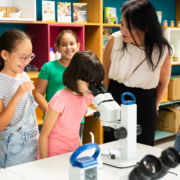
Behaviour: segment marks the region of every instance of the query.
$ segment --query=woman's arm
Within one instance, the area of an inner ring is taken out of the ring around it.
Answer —
[[[44,95],[45,95],[48,83],[48,81],[46,80],[40,79],[38,78],[36,83],[35,90],[34,89],[33,93],[35,100],[39,105],[40,109],[44,112],[46,112],[47,106],[48,108],[48,103],[45,98]]]
[[[114,39],[111,35],[105,47],[103,54],[103,64],[105,72],[105,75],[104,82],[106,90],[107,90],[109,85],[110,79],[108,77],[109,70],[111,62],[111,53],[114,42]]]
[[[170,80],[171,72],[171,62],[169,54],[166,57],[166,58],[161,68],[160,74],[160,78],[159,83],[156,90],[157,91],[156,98],[156,106],[157,110],[159,109],[159,105],[165,93],[168,86],[169,80]]]
[[[39,145],[40,157],[41,159],[49,157],[48,156],[48,139],[49,135],[52,130],[57,119],[60,114],[59,112],[52,110],[54,109],[49,108],[47,112],[44,120],[43,127],[42,127],[39,139]]]

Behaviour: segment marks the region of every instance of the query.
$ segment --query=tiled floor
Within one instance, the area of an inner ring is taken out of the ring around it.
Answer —
[[[172,137],[167,138],[156,141],[155,142],[155,147],[156,147],[160,148],[165,149],[169,147],[173,147],[175,140],[176,136],[172,136]]]

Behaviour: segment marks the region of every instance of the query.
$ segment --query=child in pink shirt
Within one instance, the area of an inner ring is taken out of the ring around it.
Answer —
[[[104,78],[104,71],[103,67],[101,63],[95,54],[90,51],[85,51],[81,52],[77,52],[73,57],[69,65],[65,71],[63,75],[63,82],[66,88],[58,91],[49,102],[47,111],[42,129],[40,134],[39,143],[40,153],[38,159],[41,158],[41,159],[73,151],[77,149],[81,144],[79,133],[80,123],[82,119],[86,112],[88,106],[92,103],[93,97],[89,89],[89,84],[94,83],[100,83]]]

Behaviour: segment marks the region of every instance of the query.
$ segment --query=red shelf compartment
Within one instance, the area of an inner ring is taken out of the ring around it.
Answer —
[[[40,69],[46,62],[50,61],[50,47],[53,47],[54,53],[56,52],[54,45],[56,41],[56,39],[60,32],[61,32],[65,29],[70,29],[75,32],[80,43],[80,51],[82,51],[84,50],[85,38],[85,30],[84,25],[75,25],[57,24],[28,24],[30,25],[26,25],[26,33],[31,37],[33,48],[33,52],[36,56],[32,62],[30,63],[36,65],[36,67]]]

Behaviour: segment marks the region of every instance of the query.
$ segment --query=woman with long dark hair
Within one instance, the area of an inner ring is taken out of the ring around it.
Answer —
[[[121,105],[120,95],[125,92],[130,92],[134,94],[136,98],[137,108],[137,122],[142,128],[142,133],[137,138],[137,142],[144,144],[154,146],[154,140],[155,130],[157,119],[157,110],[159,109],[159,105],[166,91],[169,82],[171,71],[171,67],[170,52],[171,48],[167,40],[163,37],[163,33],[154,7],[148,0],[129,0],[122,5],[121,12],[121,31],[114,33],[109,39],[106,45],[103,56],[105,73],[105,77],[104,81],[106,89],[110,92],[116,101]],[[110,131],[104,131],[104,142],[109,142],[115,140],[113,133],[113,129]]]

